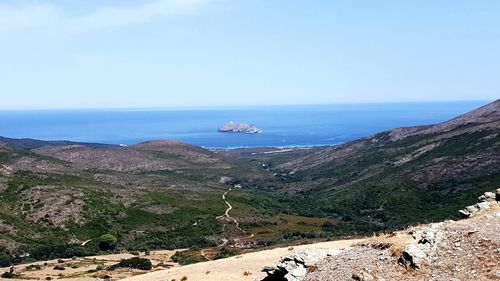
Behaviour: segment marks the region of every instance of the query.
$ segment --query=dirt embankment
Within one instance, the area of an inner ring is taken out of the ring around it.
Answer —
[[[127,281],[159,281],[182,280],[183,277],[187,277],[187,280],[222,281],[253,281],[258,278],[262,278],[266,275],[262,270],[265,266],[272,265],[282,257],[291,253],[292,251],[310,249],[341,249],[349,247],[356,243],[360,243],[363,240],[342,240],[306,245],[298,246],[291,248],[279,248],[246,254],[229,258],[173,268],[161,271],[140,275],[125,279]]]

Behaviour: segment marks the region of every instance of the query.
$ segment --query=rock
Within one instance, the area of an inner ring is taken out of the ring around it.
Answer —
[[[500,189],[499,187],[496,191],[496,201],[500,201]]]
[[[230,183],[233,179],[230,177],[225,176],[221,176],[221,177],[219,181],[220,183],[225,184]]]
[[[262,130],[259,129],[253,125],[250,125],[242,123],[238,123],[231,121],[227,123],[221,127],[220,127],[218,131],[220,132],[227,133],[240,133],[253,134],[262,133]]]
[[[415,244],[409,244],[405,249],[405,250],[402,255],[399,259],[399,263],[404,266],[407,267],[415,268],[416,269],[421,267],[423,261],[427,260],[427,255],[423,249],[417,245]]]
[[[476,206],[479,210],[484,209],[489,209],[491,204],[490,202],[479,202],[481,203],[477,203]]]
[[[475,216],[480,210],[485,209],[489,209],[492,203],[493,205],[496,199],[497,200],[498,196],[500,196],[500,189],[497,189],[496,194],[492,192],[485,192],[482,196],[478,197],[479,203],[469,206],[462,210],[459,210],[461,217],[465,218],[469,218]]]
[[[278,280],[299,281],[303,279],[308,272],[308,268],[315,265],[315,264],[329,256],[333,256],[342,252],[344,250],[336,249],[308,249],[304,250],[293,252],[288,256],[284,257],[275,267],[266,267],[261,270],[267,274],[267,275],[262,281]],[[362,279],[366,281],[370,279]]]
[[[413,231],[414,237],[418,241],[415,243],[411,243],[406,246],[403,252],[398,261],[402,266],[409,267],[416,269],[422,268],[424,264],[432,259],[438,243],[442,238],[444,234],[442,227],[442,223],[436,223],[431,225],[428,229],[424,231],[417,230]]]
[[[479,202],[492,202],[496,201],[496,194],[493,192],[486,192],[478,198]]]
[[[374,280],[373,276],[368,273],[364,272],[360,272],[362,273],[355,273],[352,275],[352,279],[358,281],[370,281]]]

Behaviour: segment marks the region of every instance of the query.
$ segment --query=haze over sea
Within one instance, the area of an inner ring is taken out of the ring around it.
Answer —
[[[152,139],[173,139],[209,148],[260,147],[276,146],[278,147],[332,145],[352,140],[395,127],[422,125],[442,122],[488,103],[488,101],[465,101],[463,102],[430,102],[408,103],[319,105],[285,106],[234,107],[208,108],[160,109],[116,109],[82,110],[20,110],[0,111],[0,136],[15,138],[32,138],[46,140],[67,140],[83,142],[93,142],[128,145]],[[220,126],[230,121],[252,124],[263,130],[262,134],[243,134],[221,133],[217,131]]]

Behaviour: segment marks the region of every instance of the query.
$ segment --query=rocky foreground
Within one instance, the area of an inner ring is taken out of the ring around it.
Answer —
[[[314,250],[295,252],[285,257],[276,266],[264,268],[268,276],[260,280],[317,281],[356,280],[361,281],[404,280],[447,280],[451,281],[468,280],[500,280],[500,188],[495,193],[489,191],[479,198],[480,203],[470,206],[459,212],[467,219],[459,221],[448,221],[413,227],[407,230],[383,236],[370,238],[355,246],[341,250]]]

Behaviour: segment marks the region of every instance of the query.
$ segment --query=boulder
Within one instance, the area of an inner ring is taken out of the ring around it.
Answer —
[[[273,267],[266,267],[261,270],[268,275],[261,281],[279,280],[296,281],[303,280],[308,271],[308,267],[314,266],[318,262],[329,256],[334,256],[344,251],[340,249],[305,249],[307,250],[295,251],[290,255],[285,257],[277,264]],[[362,279],[366,281],[370,279]]]
[[[431,224],[429,228],[424,231],[418,229],[412,232],[412,236],[415,238],[416,242],[408,244],[405,248],[403,252],[398,261],[401,265],[406,267],[410,267],[414,269],[420,269],[426,263],[431,261],[434,255],[437,245],[444,235],[442,228],[442,223],[434,223],[436,224]]]
[[[486,192],[478,198],[479,202],[493,202],[497,201],[496,198],[496,194],[493,192]]]

